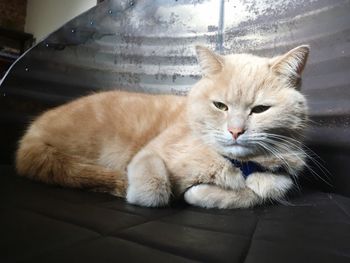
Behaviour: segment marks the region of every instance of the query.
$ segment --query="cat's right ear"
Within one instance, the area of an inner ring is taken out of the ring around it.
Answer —
[[[224,63],[224,58],[221,56],[215,53],[206,47],[197,45],[195,48],[196,48],[196,52],[198,61],[201,68],[204,76],[213,75],[218,73],[222,70]]]
[[[310,49],[309,45],[301,45],[291,50],[285,54],[276,58],[272,59],[273,61],[271,68],[274,72],[287,78],[292,86],[297,87],[295,88],[300,88],[301,80],[301,75],[305,67],[308,57]]]

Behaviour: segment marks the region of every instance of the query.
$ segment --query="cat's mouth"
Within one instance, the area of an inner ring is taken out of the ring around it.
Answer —
[[[236,141],[231,140],[233,141],[230,141],[222,143],[224,145],[222,146],[229,147],[241,147],[250,148],[251,145],[248,145],[247,143],[240,141],[234,140]]]
[[[224,155],[233,158],[250,156],[249,155],[255,154],[255,149],[249,146],[240,144],[235,142],[228,146],[224,147],[223,151]]]
[[[246,143],[247,142],[233,141],[228,141],[230,142],[221,143],[222,147],[222,154],[231,158],[246,157],[251,155],[255,155],[257,153],[257,149],[254,145]]]
[[[244,147],[246,146],[242,144],[237,142],[230,142],[226,143],[221,144],[225,147]]]
[[[252,147],[251,145],[243,144],[245,143],[235,142],[231,142],[229,143],[223,144],[224,148],[229,149],[227,150],[232,149],[251,149]]]
[[[238,138],[238,140],[234,140],[231,138],[227,138],[217,137],[215,139],[216,143],[215,143],[217,148],[218,145],[221,149],[220,151],[225,155],[233,158],[236,157],[243,157],[249,155],[256,154],[257,149],[256,145],[255,145],[251,143],[247,140],[242,137],[243,138]]]

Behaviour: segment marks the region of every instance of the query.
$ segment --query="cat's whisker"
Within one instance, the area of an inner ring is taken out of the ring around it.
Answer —
[[[295,185],[297,190],[299,191],[297,192],[301,192],[301,187],[298,181],[298,176],[292,176],[290,177],[293,181],[294,185]]]
[[[301,147],[294,144],[283,138],[287,138],[284,136],[280,136],[274,135],[275,138],[281,137],[279,139],[283,140],[287,145],[288,143],[287,147],[297,147],[297,150],[304,153],[308,160],[312,161],[317,167],[321,172],[322,170],[323,175],[327,177],[327,179],[331,179],[328,177],[331,175],[328,169],[321,164],[318,160],[312,156],[311,155],[308,151],[309,150],[316,155],[317,158],[319,158],[320,157],[309,148],[307,146],[303,145],[303,147],[307,148],[307,151],[306,151]],[[303,144],[299,142],[301,145]],[[296,141],[295,139],[294,141]]]
[[[333,187],[333,185],[317,173],[311,166],[306,163],[305,166],[307,170],[311,172],[311,174],[318,178],[325,183],[331,187]],[[328,177],[327,179],[329,179]]]
[[[291,155],[295,156],[301,161],[304,163],[303,159],[302,159],[294,154],[285,154],[284,152],[280,152],[278,148],[272,147],[269,145],[265,143],[265,147],[267,147],[274,156],[282,161],[283,161],[284,166],[287,166],[284,168],[288,169],[289,172],[295,176],[296,176],[296,172],[291,167],[289,164],[282,155],[286,156],[287,155]],[[261,145],[261,142],[260,143]]]
[[[290,139],[300,144],[302,144],[302,143],[292,138],[287,137],[285,136],[273,134],[265,134],[264,136],[266,141],[269,143],[273,145],[277,148],[281,148],[285,151],[289,151],[294,148],[297,150],[298,154],[302,154],[314,163],[317,167],[318,168],[328,180],[319,175],[317,172],[300,157],[295,153],[292,152],[292,155],[297,158],[298,158],[311,173],[312,174],[324,182],[328,185],[332,186],[332,185],[329,181],[327,181],[331,179],[327,176],[330,174],[328,170],[314,158],[309,154],[300,146],[287,140],[288,139]],[[271,137],[277,139],[277,140],[270,139],[266,139],[266,137]]]
[[[282,164],[291,174],[295,175],[294,171],[293,171],[288,163],[283,156],[280,155],[277,150],[264,143],[260,141],[261,142],[255,142],[258,144],[269,152],[278,159],[282,161]]]

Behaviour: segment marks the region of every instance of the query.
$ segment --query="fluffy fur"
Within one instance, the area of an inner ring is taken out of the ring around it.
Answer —
[[[183,194],[188,203],[202,207],[233,208],[249,207],[268,199],[280,200],[293,185],[292,178],[303,168],[305,156],[301,146],[301,137],[307,121],[307,107],[305,97],[299,92],[301,75],[310,50],[307,46],[300,46],[283,55],[271,59],[245,54],[221,56],[203,47],[196,47],[199,63],[203,72],[203,78],[192,88],[187,97],[139,94],[118,91],[104,92],[84,97],[46,112],[33,122],[20,142],[17,154],[17,169],[19,174],[46,183],[108,192],[126,198],[129,203],[145,206],[163,206],[168,204],[172,196],[178,197]],[[245,180],[240,170],[232,165],[228,158],[254,161],[272,170],[285,167],[289,174],[277,174],[273,172],[253,173]]]

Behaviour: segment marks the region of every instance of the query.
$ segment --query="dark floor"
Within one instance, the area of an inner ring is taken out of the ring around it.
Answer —
[[[152,262],[187,262],[191,261],[212,262],[350,262],[350,199],[337,195],[318,192],[308,192],[293,198],[290,205],[274,205],[245,210],[207,210],[188,206],[182,203],[176,204],[172,208],[156,209],[147,209],[126,204],[124,200],[108,195],[61,188],[40,184],[15,176],[11,167],[2,166],[0,180],[1,209],[0,226],[1,245],[0,262]]]

